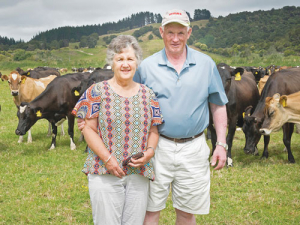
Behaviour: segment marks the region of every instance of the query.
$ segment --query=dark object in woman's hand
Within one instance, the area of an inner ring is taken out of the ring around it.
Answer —
[[[123,166],[127,166],[130,161],[131,163],[131,158],[136,159],[138,159],[144,156],[144,153],[143,152],[139,152],[139,153],[134,154],[128,157],[127,159],[123,160],[122,165]]]

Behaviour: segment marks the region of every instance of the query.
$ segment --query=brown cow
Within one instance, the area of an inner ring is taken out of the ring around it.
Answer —
[[[282,95],[281,97],[279,93],[274,94],[273,97],[267,97],[266,100],[264,113],[265,115],[263,123],[260,132],[264,135],[270,135],[270,133],[274,131],[278,131],[286,122],[292,123],[296,123],[300,124],[300,92],[298,92],[288,95]]]
[[[270,75],[271,75],[276,72],[287,69],[294,68],[290,66],[283,66],[279,67],[271,71],[270,69],[268,75],[266,75],[261,78],[260,79],[258,83],[259,94],[261,95],[261,93]]]
[[[67,73],[68,71],[68,69],[66,68],[62,68],[58,71],[60,71],[60,73]]]
[[[22,101],[23,102],[29,102],[36,98],[36,97],[44,91],[46,87],[51,81],[57,77],[56,75],[51,75],[47,77],[38,79],[31,78],[26,76],[22,76],[16,71],[12,71],[9,76],[3,75],[3,79],[8,81],[12,97],[13,96],[13,100],[16,106],[19,107]],[[32,143],[32,138],[31,133],[30,131],[28,134],[28,143]],[[23,140],[23,136],[20,136],[18,143],[21,143]]]
[[[265,84],[267,81],[269,77],[269,75],[266,75],[259,80],[258,85],[259,95],[261,95],[263,89],[265,85]]]
[[[289,68],[291,69],[281,70],[271,75],[266,83],[257,106],[252,114],[249,113],[245,114],[244,121],[243,130],[245,134],[246,139],[246,143],[244,149],[245,153],[254,153],[257,145],[261,137],[260,129],[265,118],[264,112],[265,106],[265,101],[267,97],[272,97],[276,93],[283,95],[289,95],[296,92],[300,91],[300,68]],[[294,163],[295,161],[291,151],[291,141],[292,133],[294,129],[294,125],[289,123],[285,123],[283,127],[283,140],[284,144],[287,149],[288,153],[288,158],[289,162]],[[265,142],[263,155],[261,156],[268,158],[268,144],[271,137],[264,135]]]

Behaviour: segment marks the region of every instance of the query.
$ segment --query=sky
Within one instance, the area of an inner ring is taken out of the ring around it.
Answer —
[[[265,10],[278,9],[287,6],[300,6],[300,0],[104,0],[19,0],[0,0],[0,36],[4,37],[13,38],[17,41],[20,40],[27,42],[40,32],[60,27],[69,26],[76,26],[100,24],[111,22],[116,22],[121,19],[125,18],[137,13],[147,11],[158,14],[164,15],[169,9],[182,9],[190,13],[191,17],[193,17],[195,9],[208,9],[213,17],[225,16],[236,13],[246,11],[251,12],[259,10]]]

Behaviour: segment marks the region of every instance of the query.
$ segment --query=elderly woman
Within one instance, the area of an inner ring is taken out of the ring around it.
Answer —
[[[83,94],[73,110],[73,115],[86,120],[82,130],[89,148],[87,159],[84,166],[83,172],[88,174],[89,188],[94,224],[114,225],[119,224],[143,224],[147,204],[149,181],[154,179],[153,167],[150,160],[154,155],[159,136],[157,126],[163,122],[158,102],[153,91],[144,85],[134,82],[133,77],[142,58],[142,51],[134,37],[127,35],[120,35],[112,40],[107,50],[107,62],[112,68],[114,75],[112,79],[94,84]],[[140,157],[135,157],[136,153]]]

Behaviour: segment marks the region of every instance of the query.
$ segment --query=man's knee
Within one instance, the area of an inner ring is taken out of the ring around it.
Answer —
[[[175,209],[176,213],[176,224],[189,224],[193,225],[191,224],[196,224],[196,222],[194,214],[192,214],[182,211],[178,209]]]
[[[160,211],[154,212],[147,211],[145,216],[144,225],[158,225],[160,213]]]

